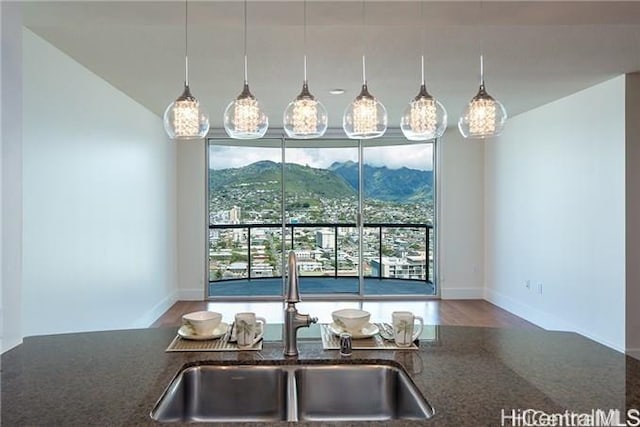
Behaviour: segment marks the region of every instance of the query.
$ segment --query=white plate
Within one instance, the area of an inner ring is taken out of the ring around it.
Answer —
[[[351,332],[352,338],[357,339],[369,338],[379,333],[379,329],[376,325],[371,323],[367,323],[360,331],[356,332]],[[341,327],[334,323],[328,324],[329,331],[338,336],[345,331]]]
[[[200,335],[196,335],[190,327],[183,325],[178,331],[178,335],[184,339],[195,340],[211,340],[219,338],[223,336],[227,333],[229,326],[226,322],[221,322],[210,334]]]

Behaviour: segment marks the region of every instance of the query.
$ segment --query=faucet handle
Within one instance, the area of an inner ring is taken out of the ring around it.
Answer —
[[[318,318],[316,317],[310,317],[310,321],[309,319],[310,324],[316,324],[318,322]]]

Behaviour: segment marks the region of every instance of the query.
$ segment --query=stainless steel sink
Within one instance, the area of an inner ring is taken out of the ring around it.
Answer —
[[[421,419],[430,418],[433,413],[432,407],[424,398],[405,372],[397,367],[385,365],[370,364],[362,365],[345,365],[327,366],[306,366],[295,371],[297,391],[297,413],[299,421],[358,421],[402,419]]]
[[[187,367],[180,371],[163,394],[151,413],[152,419],[163,422],[175,422],[328,421],[365,421],[403,419],[427,419],[433,415],[433,409],[401,367],[389,364],[323,364],[268,365],[225,365],[199,364]]]
[[[156,405],[151,414],[152,419],[165,422],[226,422],[279,421],[286,420],[287,384],[287,371],[275,366],[226,366],[200,365],[186,368],[179,372]]]

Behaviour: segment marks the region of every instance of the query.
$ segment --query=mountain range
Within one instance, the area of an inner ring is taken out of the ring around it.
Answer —
[[[289,163],[285,163],[285,186],[286,192],[329,198],[341,198],[358,195],[358,162],[334,162],[328,169],[323,169]],[[433,172],[406,168],[392,169],[365,164],[363,170],[364,187],[365,198],[404,203],[423,201],[432,196],[433,180]],[[237,186],[242,185],[274,191],[280,191],[281,164],[270,161],[259,161],[243,167],[215,170],[209,172],[209,186],[211,193]]]
[[[397,169],[390,169],[385,166],[379,167],[369,165],[365,163],[363,169],[364,192],[365,198],[387,201],[408,202],[424,200],[431,197],[433,185],[433,171],[423,171],[404,167]],[[348,162],[335,162],[328,168],[348,182],[350,186],[357,191],[358,185],[358,162],[346,161]]]

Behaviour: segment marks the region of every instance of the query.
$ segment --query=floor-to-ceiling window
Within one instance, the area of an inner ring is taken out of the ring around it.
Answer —
[[[368,267],[363,273],[372,280],[364,281],[366,293],[412,294],[435,293],[433,285],[434,199],[433,144],[409,144],[403,140],[388,139],[365,142],[363,149],[363,238],[366,243],[365,262]]]
[[[231,141],[210,141],[208,148],[208,203],[209,235],[208,246],[209,296],[263,296],[280,295],[282,291],[282,244],[283,240],[282,225],[282,141],[262,139],[259,144],[235,144]],[[266,279],[261,281],[252,279]]]
[[[284,253],[293,250],[298,258],[301,292],[309,296],[326,297],[400,295],[435,295],[434,255],[434,143],[411,144],[391,138],[363,141],[336,139],[301,141],[274,138],[249,141],[210,138],[208,147],[209,271],[208,296],[213,297],[275,297],[283,294]]]

